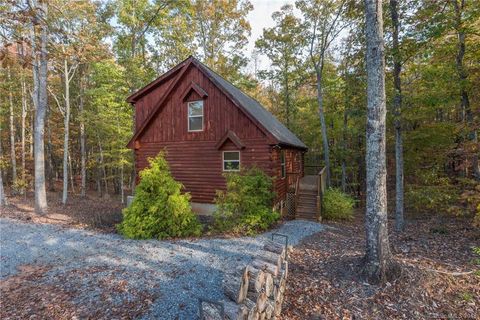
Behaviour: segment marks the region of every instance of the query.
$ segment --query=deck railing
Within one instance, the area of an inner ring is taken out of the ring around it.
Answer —
[[[317,196],[316,201],[317,217],[316,217],[318,221],[321,221],[322,217],[322,209],[323,195],[326,189],[326,176],[325,167],[324,167],[318,172],[317,177]]]
[[[295,184],[295,188],[294,205],[294,214],[296,215],[299,199],[298,201],[299,196],[299,192],[300,176],[297,176],[296,182]]]

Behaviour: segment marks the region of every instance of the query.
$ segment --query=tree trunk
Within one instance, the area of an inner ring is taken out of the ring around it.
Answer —
[[[68,191],[68,160],[69,138],[69,131],[70,109],[70,78],[67,59],[65,57],[64,64],[64,76],[65,94],[64,98],[65,102],[64,123],[64,134],[63,167],[63,185],[62,200],[62,204],[65,205],[67,201]]]
[[[135,193],[136,184],[136,180],[135,157],[135,152],[133,152],[132,169],[130,180],[131,182],[131,195],[133,196]]]
[[[404,179],[403,156],[403,145],[401,119],[402,98],[401,79],[402,64],[399,43],[399,38],[400,24],[398,10],[398,0],[390,0],[390,10],[393,28],[392,36],[393,44],[393,60],[394,64],[393,73],[393,78],[395,94],[393,101],[393,106],[395,119],[394,123],[395,127],[395,142],[396,176],[396,196],[395,219],[395,229],[398,231],[402,231],[404,227]]]
[[[288,65],[286,65],[285,68],[285,74],[284,78],[285,82],[285,108],[286,120],[286,124],[287,128],[290,128],[290,92],[288,74]]]
[[[392,260],[389,243],[387,223],[387,199],[386,176],[386,141],[385,137],[386,115],[385,80],[385,70],[383,34],[382,2],[378,0],[365,0],[366,28],[366,56],[367,78],[367,117],[366,140],[366,230],[366,252],[364,270],[367,277],[373,281],[386,281],[391,272]]]
[[[3,185],[2,170],[0,166],[0,208],[7,205],[8,204],[4,191]]]
[[[347,143],[347,135],[348,115],[348,110],[346,105],[345,108],[343,118],[343,126],[342,141],[342,145],[343,151],[341,169],[342,169],[341,184],[342,190],[344,193],[347,191],[346,182],[346,163]]]
[[[0,167],[0,208],[4,206],[8,205],[7,199],[5,193],[3,186],[3,174],[1,166]],[[1,139],[1,131],[2,127],[0,123],[0,159],[2,158],[3,154]]]
[[[473,165],[473,173],[475,178],[479,181],[480,181],[480,165],[478,153],[479,151],[478,133],[475,129],[474,134],[474,138],[473,140],[476,147],[476,151],[474,154],[472,163]]]
[[[34,135],[34,161],[35,183],[35,212],[38,214],[45,214],[47,210],[47,203],[45,183],[45,168],[44,145],[44,134],[45,116],[48,102],[47,98],[47,76],[48,68],[47,45],[47,27],[44,21],[46,17],[48,8],[46,2],[42,1],[36,9],[36,14],[41,16],[35,20],[41,21],[40,28],[40,51],[38,61],[35,61],[33,70],[36,90],[36,109]],[[32,44],[32,51],[36,53],[35,38]]]
[[[29,159],[33,159],[34,141],[33,133],[34,133],[35,114],[36,107],[34,106],[32,107],[30,118],[31,128],[29,132]]]
[[[99,165],[98,164],[97,171],[97,180],[96,178],[97,185],[97,189],[98,197],[102,197],[102,193],[101,178],[102,174],[101,173],[101,163],[100,158],[97,154],[97,161]]]
[[[465,5],[465,0],[451,0],[455,13],[455,30],[457,34],[458,43],[457,44],[456,67],[460,83],[460,110],[462,122],[466,122],[469,134],[473,135],[473,142],[476,147],[478,144],[478,134],[476,129],[472,128],[473,122],[473,114],[471,109],[467,87],[467,73],[464,66],[464,58],[466,50],[466,36],[462,21],[462,15]],[[472,158],[473,172],[473,176],[480,182],[480,170],[478,157],[478,151],[474,151]],[[468,170],[468,166],[465,166],[465,170]]]
[[[86,135],[85,130],[84,107],[85,82],[83,73],[80,79],[80,95],[79,99],[80,127],[80,142],[81,164],[81,179],[80,196],[85,198],[86,194]]]
[[[120,170],[120,185],[121,199],[121,203],[123,204],[125,203],[124,188],[124,167],[122,162]]]
[[[106,170],[104,160],[104,158],[102,146],[99,137],[96,138],[98,138],[98,142],[100,155],[100,163],[103,174],[104,185],[105,189],[105,193],[107,196],[109,192],[108,189],[108,183]]]
[[[22,72],[21,79],[21,95],[22,99],[21,132],[21,145],[22,179],[22,185],[25,185],[26,175],[26,167],[25,160],[26,156],[25,145],[26,122],[27,112],[27,91],[25,79]],[[25,194],[25,189],[23,187],[22,194]]]
[[[70,153],[68,154],[69,168],[69,172],[70,180],[71,190],[72,194],[75,194],[74,177],[72,161]]]
[[[54,175],[55,171],[53,159],[53,148],[52,137],[50,121],[48,120],[48,116],[50,112],[50,108],[48,108],[47,111],[47,148],[46,146],[47,154],[47,172],[48,190],[51,191],[55,191]]]
[[[465,31],[463,30],[462,19],[462,14],[465,4],[465,0],[460,0],[460,4],[458,0],[451,0],[455,13],[455,30],[457,34],[458,43],[457,44],[456,67],[460,82],[460,94],[461,98],[460,105],[460,112],[462,121],[468,121],[472,120],[473,116],[470,108],[469,97],[466,88],[467,74],[463,64],[464,57],[466,50],[466,46],[465,42],[466,38]]]
[[[326,179],[327,189],[331,184],[330,161],[329,152],[329,148],[326,123],[325,118],[323,105],[322,70],[319,66],[315,67],[316,72],[317,86],[317,94],[318,110],[321,127],[322,141],[324,154],[324,158],[326,174]]]
[[[16,154],[15,145],[15,128],[14,119],[13,96],[13,90],[11,80],[11,71],[9,65],[7,68],[7,76],[9,83],[8,95],[9,97],[9,104],[10,136],[11,157],[12,171],[12,184],[15,184],[17,177]]]

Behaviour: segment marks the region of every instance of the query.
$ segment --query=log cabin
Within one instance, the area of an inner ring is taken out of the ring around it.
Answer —
[[[135,169],[137,173],[148,165],[148,158],[156,155],[162,150],[166,150],[166,157],[174,178],[183,184],[186,192],[190,192],[192,199],[192,208],[199,213],[212,212],[216,191],[226,189],[224,173],[238,171],[242,168],[257,166],[274,178],[275,206],[283,208],[288,188],[294,185],[296,180],[304,176],[304,154],[308,147],[257,101],[240,90],[195,58],[191,56],[126,99],[135,109],[135,133],[127,145],[135,152]]]

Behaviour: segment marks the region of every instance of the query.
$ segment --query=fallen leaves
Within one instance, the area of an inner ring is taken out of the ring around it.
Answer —
[[[121,221],[123,206],[118,198],[105,197],[101,198],[91,194],[83,198],[78,195],[70,194],[66,205],[62,204],[56,192],[48,192],[48,202],[49,206],[47,215],[42,216],[36,215],[34,211],[34,195],[26,197],[21,196],[9,197],[9,205],[0,211],[0,217],[7,217],[27,222],[56,224],[65,226],[85,229],[86,228],[95,229],[100,231],[111,232],[115,232],[115,225]]]
[[[363,281],[358,272],[360,261],[363,255],[364,245],[363,221],[360,214],[353,223],[334,223],[323,232],[307,238],[291,255],[291,276],[289,280],[285,308],[285,319],[405,319],[446,318],[478,319],[480,312],[480,278],[476,273],[479,267],[473,264],[472,246],[479,246],[480,234],[470,225],[471,221],[453,217],[446,217],[431,219],[424,217],[410,222],[405,232],[398,234],[391,231],[390,241],[395,260],[401,265],[402,271],[400,278],[381,286],[371,285]],[[436,228],[443,232],[435,232]]]
[[[123,270],[104,266],[91,267],[80,269],[73,269],[60,273],[50,274],[53,266],[24,266],[18,274],[1,281],[0,288],[1,303],[0,308],[0,319],[54,319],[58,320],[77,319],[134,319],[145,313],[157,297],[146,291],[140,291],[129,285],[128,281],[121,278]],[[101,275],[98,282],[98,275]]]

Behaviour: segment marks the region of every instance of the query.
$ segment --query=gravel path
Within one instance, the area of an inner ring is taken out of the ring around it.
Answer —
[[[227,239],[208,239],[169,241],[160,241],[152,240],[144,241],[126,240],[116,234],[103,234],[77,229],[69,229],[52,225],[24,223],[9,219],[0,218],[0,279],[17,274],[19,265],[48,265],[52,267],[43,281],[54,283],[61,282],[78,292],[73,301],[74,305],[93,306],[102,295],[102,287],[97,284],[103,281],[127,283],[124,295],[107,297],[112,305],[132,300],[137,292],[146,292],[155,297],[143,319],[195,319],[197,311],[197,296],[215,300],[225,299],[220,289],[224,271],[234,270],[236,266],[247,264],[252,258],[252,254],[261,247],[264,239],[270,237],[272,232],[276,232],[288,235],[290,244],[295,245],[303,238],[324,229],[321,224],[300,220],[286,222],[278,229],[265,233],[254,238],[250,237]],[[83,276],[78,276],[78,270],[83,270]]]

